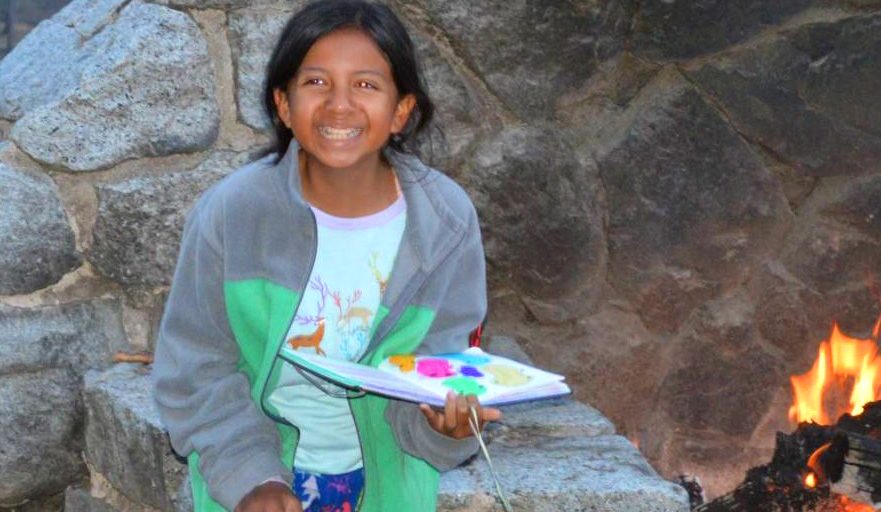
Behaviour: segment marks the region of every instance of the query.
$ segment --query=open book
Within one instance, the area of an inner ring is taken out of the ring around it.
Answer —
[[[305,351],[296,351],[286,346],[280,352],[281,358],[305,371],[316,375],[341,387],[419,403],[443,406],[447,392],[451,390],[461,394],[475,394],[482,405],[494,406],[565,395],[571,392],[562,375],[553,374],[506,358],[489,354],[476,347],[457,353],[430,355],[392,355],[375,368],[347,361],[329,358]]]

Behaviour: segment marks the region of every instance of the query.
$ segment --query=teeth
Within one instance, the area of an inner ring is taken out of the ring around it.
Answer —
[[[341,140],[351,138],[361,133],[362,129],[358,128],[344,129],[340,129],[328,127],[319,127],[319,131],[322,136],[332,139]]]

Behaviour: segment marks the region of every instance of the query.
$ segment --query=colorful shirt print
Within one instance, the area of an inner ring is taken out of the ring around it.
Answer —
[[[318,241],[316,259],[310,278],[286,341],[293,348],[333,358],[355,361],[363,356],[368,344],[375,316],[398,250],[406,222],[406,206],[402,195],[396,202],[381,212],[359,218],[339,218],[313,208],[318,226]],[[361,454],[356,431],[344,390],[319,380],[321,387],[315,386],[316,376],[305,377],[288,364],[284,366],[279,385],[269,399],[282,416],[300,429],[300,439],[296,452],[295,468],[313,473],[342,474],[361,467]]]

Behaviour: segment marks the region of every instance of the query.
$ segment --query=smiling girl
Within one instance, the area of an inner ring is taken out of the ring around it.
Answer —
[[[196,511],[231,510],[243,512],[435,510],[438,472],[454,467],[476,452],[477,444],[468,425],[469,407],[476,407],[481,424],[500,418],[499,410],[482,408],[473,396],[449,395],[444,410],[369,395],[355,396],[302,375],[277,357],[282,345],[374,366],[391,354],[453,352],[466,348],[469,332],[480,324],[486,313],[485,264],[477,218],[470,200],[459,186],[405,151],[405,144],[431,121],[433,108],[419,75],[412,43],[399,19],[385,6],[352,0],[330,0],[310,3],[287,22],[269,62],[264,98],[276,135],[276,152],[233,173],[203,194],[187,218],[177,269],[161,325],[153,369],[157,405],[176,451],[188,457]]]

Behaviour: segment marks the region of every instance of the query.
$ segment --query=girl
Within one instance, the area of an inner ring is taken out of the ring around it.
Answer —
[[[386,7],[354,0],[334,0],[310,3],[287,23],[268,65],[265,101],[276,131],[278,152],[240,169],[204,193],[188,216],[177,269],[159,333],[153,369],[156,401],[175,450],[188,458],[196,510],[275,511],[340,511],[435,510],[438,472],[457,466],[478,449],[468,424],[469,407],[476,407],[481,424],[500,418],[498,409],[481,409],[474,397],[449,395],[443,411],[371,395],[356,397],[300,374],[277,357],[282,345],[374,366],[393,353],[458,351],[466,347],[468,333],[480,323],[486,312],[484,257],[475,210],[464,192],[452,181],[403,151],[404,144],[430,121],[433,109],[418,75],[412,43],[398,18]]]

